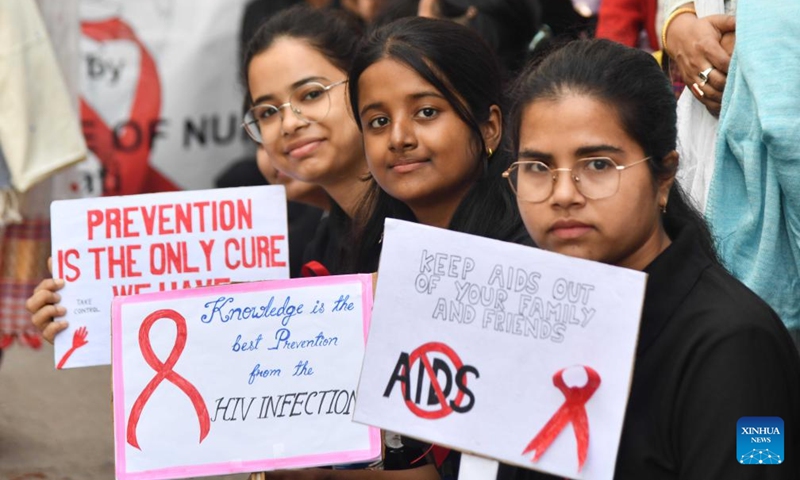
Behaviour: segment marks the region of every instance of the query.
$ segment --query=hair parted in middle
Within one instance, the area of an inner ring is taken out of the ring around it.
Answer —
[[[367,68],[384,59],[391,59],[409,67],[441,93],[472,133],[474,158],[463,158],[464,162],[482,162],[481,175],[462,201],[452,218],[449,229],[491,238],[508,239],[513,233],[524,229],[512,194],[505,186],[502,173],[510,163],[509,150],[503,141],[490,160],[480,127],[490,118],[491,106],[503,106],[503,76],[496,56],[479,35],[467,27],[452,22],[418,17],[411,17],[398,20],[372,31],[364,37],[349,71],[348,90],[352,111],[359,128],[363,127],[359,113],[359,79]],[[357,268],[363,272],[378,266],[369,264],[381,237],[385,218],[416,220],[408,207],[382,190],[373,179],[368,179],[372,184],[368,194],[363,201],[354,232],[361,250],[352,253]]]

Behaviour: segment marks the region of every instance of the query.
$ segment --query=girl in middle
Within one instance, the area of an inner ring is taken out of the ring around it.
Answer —
[[[375,30],[364,39],[349,71],[349,99],[356,122],[362,133],[369,172],[369,187],[354,220],[355,242],[351,242],[350,257],[358,271],[376,271],[385,217],[391,217],[511,242],[531,244],[514,204],[514,198],[504,187],[501,175],[510,163],[503,135],[502,98],[502,76],[496,56],[477,34],[467,28],[452,22],[415,17],[399,20]]]

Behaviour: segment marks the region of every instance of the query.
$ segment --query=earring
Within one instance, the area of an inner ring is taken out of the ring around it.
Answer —
[[[487,153],[489,158],[491,158],[494,152],[492,148],[491,147],[487,147]]]
[[[660,205],[660,209],[662,214],[666,214],[667,210],[667,207],[665,202],[664,204]]]

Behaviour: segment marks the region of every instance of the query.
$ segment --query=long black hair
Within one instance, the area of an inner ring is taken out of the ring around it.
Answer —
[[[480,128],[490,118],[490,107],[503,105],[502,80],[497,59],[491,50],[479,36],[468,28],[452,22],[415,17],[399,20],[374,30],[364,39],[350,70],[348,87],[352,111],[358,125],[362,128],[358,105],[360,76],[370,66],[383,59],[391,59],[408,66],[440,92],[454,109],[457,115],[471,130],[477,159],[464,158],[464,162],[481,162],[481,174],[455,211],[449,229],[501,240],[510,240],[524,230],[512,193],[504,183],[501,175],[511,162],[502,145],[490,159]],[[376,268],[378,244],[382,235],[384,219],[388,217],[410,220],[416,220],[408,206],[387,194],[370,178],[370,187],[356,217],[355,233],[359,248],[353,255],[358,270],[364,271]]]
[[[564,45],[539,61],[528,65],[520,74],[512,88],[513,106],[508,121],[513,152],[518,152],[523,110],[532,102],[542,99],[557,99],[567,94],[580,94],[593,97],[614,108],[626,133],[639,144],[649,158],[648,165],[654,180],[675,174],[677,165],[664,160],[677,148],[677,124],[676,101],[670,81],[650,54],[606,40],[577,40]],[[662,218],[666,228],[677,222],[688,222],[698,230],[702,248],[713,261],[720,263],[712,236],[702,216],[688,199],[676,180],[669,193],[667,211]]]

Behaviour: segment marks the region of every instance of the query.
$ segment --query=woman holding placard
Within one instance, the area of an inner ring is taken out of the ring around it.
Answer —
[[[371,175],[368,191],[355,222],[358,242],[354,255],[358,271],[376,271],[385,217],[397,218],[501,240],[531,244],[516,210],[513,197],[507,190],[500,175],[510,163],[503,141],[502,92],[502,77],[496,57],[479,36],[467,28],[452,22],[413,17],[399,20],[376,30],[364,40],[349,72],[349,98],[356,121],[363,134],[367,162]]]
[[[306,261],[315,260],[327,272],[341,273],[338,263],[342,240],[350,226],[350,219],[366,186],[361,179],[367,172],[360,132],[350,116],[345,96],[346,73],[361,35],[359,27],[344,16],[328,10],[319,10],[303,5],[284,10],[270,19],[257,31],[246,50],[243,66],[244,80],[249,92],[251,107],[246,114],[243,125],[250,136],[263,147],[273,165],[283,173],[299,180],[320,185],[332,199],[330,216],[320,226],[305,255]],[[25,303],[33,322],[47,341],[52,343],[55,336],[67,327],[67,322],[53,320],[66,314],[63,307],[57,305],[61,298],[57,292],[65,283],[59,279],[45,279]]]
[[[606,41],[583,41],[569,44],[537,65],[527,68],[518,80],[511,124],[517,161],[506,171],[527,229],[538,245],[550,251],[643,271],[649,275],[632,384],[616,465],[615,478],[680,479],[797,479],[800,466],[800,358],[781,320],[764,302],[726,272],[719,264],[708,229],[673,179],[679,162],[676,147],[676,104],[669,82],[649,54]],[[778,465],[752,467],[749,459],[737,456],[737,422],[743,417],[781,417],[786,450]],[[501,467],[498,478],[514,480],[552,477],[522,469]]]

